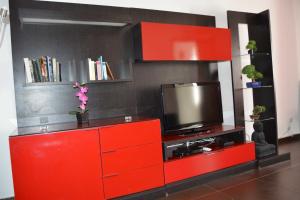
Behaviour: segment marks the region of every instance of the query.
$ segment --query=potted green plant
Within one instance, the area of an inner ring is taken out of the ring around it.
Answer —
[[[75,95],[75,96],[79,98],[80,104],[78,108],[80,109],[76,111],[70,111],[69,114],[74,115],[76,115],[77,120],[78,124],[81,124],[86,123],[89,121],[87,105],[88,98],[86,94],[87,94],[88,90],[88,87],[83,83],[81,84],[77,82],[76,81],[73,85],[73,88],[79,89],[78,90]]]
[[[256,119],[257,121],[260,117],[260,114],[266,111],[266,107],[262,105],[257,105],[253,108],[252,115],[250,115],[250,118],[255,121]]]
[[[249,40],[248,44],[246,45],[246,49],[250,50],[249,51],[249,54],[252,54],[257,51],[256,41],[254,40]]]
[[[252,80],[252,82],[247,82],[246,85],[248,88],[256,88],[261,87],[261,83],[260,81],[256,81],[257,79],[261,79],[263,78],[263,74],[260,72],[259,72],[256,70],[254,65],[246,65],[242,70],[242,74],[246,75],[248,78]]]

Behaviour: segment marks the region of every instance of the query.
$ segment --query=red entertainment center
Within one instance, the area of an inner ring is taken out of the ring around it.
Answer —
[[[162,147],[177,142],[190,141],[202,138],[233,134],[243,134],[243,128],[237,128],[225,126],[218,126],[211,129],[209,133],[194,134],[187,136],[175,136],[161,137],[161,128],[159,119],[135,119],[127,124],[123,119],[113,119],[111,120],[94,120],[88,125],[80,127],[73,123],[48,127],[48,133],[43,133],[38,127],[19,129],[19,135],[10,137],[10,143],[15,193],[15,199],[45,200],[62,199],[109,199],[146,191],[157,188],[163,188],[169,184],[226,168],[255,160],[255,149],[253,143],[239,143],[226,147],[215,147],[213,151],[204,153],[199,153],[179,158],[172,158],[164,161]],[[61,131],[54,131],[64,128],[77,130]]]
[[[15,200],[53,200],[64,199],[68,200],[135,199],[153,199],[184,188],[230,174],[234,174],[261,166],[271,164],[289,157],[261,160],[255,160],[255,143],[246,141],[244,127],[244,116],[241,94],[240,66],[232,68],[234,84],[235,114],[235,126],[223,126],[223,111],[217,61],[232,61],[232,55],[232,45],[238,44],[233,37],[236,33],[235,29],[215,28],[215,16],[210,16],[152,10],[39,1],[10,0],[12,47],[18,124],[19,130],[9,138],[10,144]],[[24,69],[24,58],[36,60],[41,54],[55,58],[62,63],[61,81],[28,82]],[[86,83],[89,88],[89,122],[81,125],[74,121],[76,117],[66,114],[78,106],[74,99],[72,84],[76,81]],[[98,59],[100,54],[110,66],[115,78],[91,80],[88,59]],[[276,115],[270,114],[264,124],[269,132],[267,139],[273,144],[277,144]],[[271,100],[269,111],[276,111],[275,101]],[[133,116],[132,120],[126,121],[123,116]]]

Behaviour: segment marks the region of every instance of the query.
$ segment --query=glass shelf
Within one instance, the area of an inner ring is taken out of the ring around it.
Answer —
[[[260,119],[257,121],[264,121],[275,120],[275,118],[274,117],[270,117],[268,118]],[[246,119],[241,121],[250,122],[254,122],[254,120],[250,119]]]
[[[238,57],[249,56],[253,57],[260,56],[270,56],[271,54],[267,52],[257,52],[253,54],[249,54],[248,52],[248,54],[234,55],[232,56],[234,57]]]
[[[258,89],[269,88],[273,88],[273,86],[271,85],[265,85],[267,86],[263,86],[254,88],[246,88],[248,87],[242,88],[237,88],[234,90],[241,90],[254,89]]]

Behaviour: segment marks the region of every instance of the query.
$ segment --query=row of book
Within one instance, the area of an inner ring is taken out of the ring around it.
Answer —
[[[42,56],[41,58],[35,59],[24,58],[24,64],[25,68],[26,80],[27,83],[42,82],[61,82],[61,63],[57,62],[56,58],[53,58],[49,56]]]
[[[100,56],[97,61],[94,61],[90,58],[88,58],[89,72],[89,79],[90,81],[103,80],[115,80],[115,79],[112,72],[110,67],[108,63],[104,61],[102,56]]]

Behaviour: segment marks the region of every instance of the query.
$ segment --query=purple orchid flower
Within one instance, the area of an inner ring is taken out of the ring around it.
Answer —
[[[87,112],[86,111],[86,107],[88,99],[87,95],[86,94],[88,91],[88,87],[83,84],[78,83],[80,82],[76,82],[73,84],[73,88],[77,88],[80,90],[75,93],[75,96],[79,98],[80,104],[79,108],[81,109],[81,113]]]

